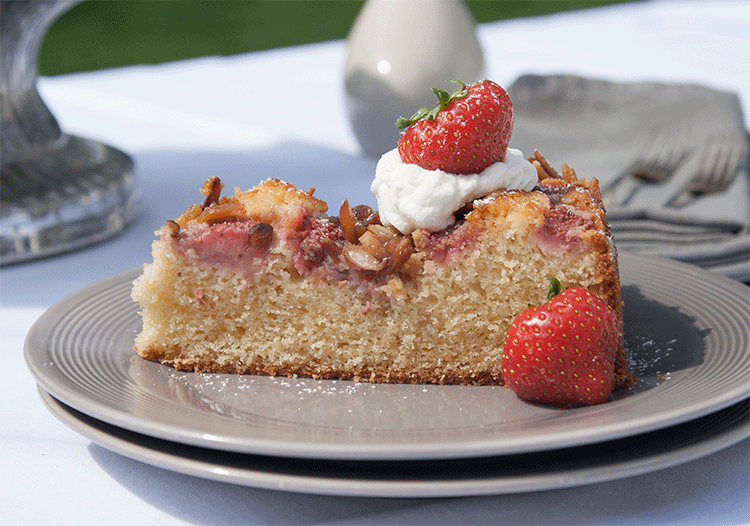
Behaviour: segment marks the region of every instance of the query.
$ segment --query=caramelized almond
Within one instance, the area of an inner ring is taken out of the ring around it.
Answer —
[[[354,226],[355,236],[359,239],[366,231],[367,233],[367,227],[364,223],[356,222]]]
[[[562,165],[562,177],[566,182],[571,183],[575,182],[577,179],[575,172],[572,167],[571,167],[566,163]]]
[[[346,242],[343,251],[345,257],[348,261],[356,266],[366,270],[370,270],[377,271],[382,270],[385,266],[385,261],[379,260],[367,251],[364,247]]]
[[[530,161],[537,171],[538,181],[542,181],[546,179],[551,178],[550,177],[541,165],[537,160],[532,158]]]
[[[269,223],[261,222],[254,225],[249,232],[249,243],[251,247],[261,252],[265,252],[271,244],[273,237],[273,228]]]
[[[423,267],[423,255],[415,252],[411,254],[411,255],[402,268],[401,271],[407,274],[412,275],[418,275],[422,273]]]
[[[380,218],[379,212],[377,211],[376,210],[370,219],[368,224],[370,225],[377,224],[375,225],[380,225],[382,224]]]
[[[423,229],[417,229],[412,232],[412,236],[415,246],[421,250],[422,249],[426,248],[430,240],[430,233]]]
[[[391,255],[390,251],[386,245],[387,240],[368,229],[359,239],[361,246],[374,257],[381,260]]]
[[[181,227],[185,228],[188,222],[195,219],[200,215],[204,208],[201,205],[193,204],[174,221]]]
[[[374,224],[368,226],[368,230],[373,233],[384,239],[390,239],[401,236],[399,232],[395,228],[383,226],[383,225]]]
[[[413,247],[411,241],[408,237],[403,237],[400,241],[393,243],[391,247],[392,251],[390,256],[385,261],[385,269],[389,272],[399,272],[413,253]]]
[[[590,183],[588,189],[590,193],[596,200],[600,202],[602,201],[602,197],[598,179],[593,177]]]
[[[374,213],[373,209],[367,205],[361,204],[355,206],[351,208],[352,213],[356,220],[363,223],[368,224]]]
[[[562,179],[562,177],[555,171],[543,155],[536,149],[534,153],[534,158],[539,164],[543,170],[550,178],[557,179]]]
[[[358,239],[355,228],[355,218],[349,205],[348,200],[345,199],[340,208],[339,216],[340,224],[344,237],[349,243],[356,244]]]
[[[168,227],[170,231],[170,235],[172,238],[177,237],[180,231],[180,225],[175,221],[171,220],[167,220],[166,222],[166,226]]]
[[[197,221],[212,224],[227,221],[232,221],[244,218],[245,212],[244,206],[240,203],[236,201],[226,201],[219,204],[215,204],[205,208],[196,219]]]
[[[223,188],[223,185],[218,177],[212,176],[204,183],[201,189],[201,194],[205,196],[206,198],[203,205],[205,207],[218,203],[221,192]]]

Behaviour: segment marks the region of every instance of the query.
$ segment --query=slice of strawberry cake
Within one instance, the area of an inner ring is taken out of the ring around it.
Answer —
[[[611,389],[631,384],[623,347],[622,316],[617,259],[596,180],[578,179],[568,165],[558,175],[538,152],[529,160],[508,145],[513,121],[511,102],[502,88],[489,80],[468,86],[463,84],[452,94],[435,89],[440,103],[434,111],[422,110],[401,124],[405,129],[398,147],[381,158],[372,187],[380,210],[342,203],[337,216],[328,215],[327,203],[283,181],[268,179],[249,190],[222,197],[223,184],[211,176],[201,189],[205,199],[162,227],[153,245],[153,260],[135,282],[131,296],[141,305],[143,328],[134,345],[141,357],[189,371],[293,375],[366,381],[481,385],[505,383],[503,361],[507,332],[515,319],[531,305],[547,301],[548,278],[554,277],[564,289],[585,289],[605,307],[598,323],[614,328],[610,337],[578,349],[586,354],[569,373],[577,375],[586,359],[602,382],[595,398],[575,396],[576,383],[557,381],[561,395],[548,403],[596,403],[607,399]],[[560,338],[547,338],[535,357],[566,362],[571,359],[553,354]],[[586,310],[569,315],[564,323],[588,323]],[[515,380],[507,384],[526,399],[518,384],[537,380]]]

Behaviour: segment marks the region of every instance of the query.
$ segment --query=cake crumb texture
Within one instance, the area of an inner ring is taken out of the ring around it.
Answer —
[[[141,357],[187,371],[282,375],[362,381],[481,385],[502,385],[501,363],[504,335],[515,316],[530,305],[546,301],[547,277],[555,276],[564,288],[583,287],[605,300],[622,317],[617,258],[596,187],[549,179],[531,192],[499,191],[474,202],[448,231],[433,234],[418,230],[408,236],[411,256],[401,269],[387,273],[353,268],[345,259],[346,250],[325,250],[326,270],[307,270],[294,263],[300,252],[288,227],[295,210],[339,228],[339,218],[325,217],[326,204],[285,183],[266,184],[270,193],[264,193],[263,185],[244,193],[237,190],[234,199],[205,204],[230,209],[230,202],[242,202],[243,209],[233,208],[234,221],[266,222],[273,229],[273,241],[262,254],[252,254],[252,262],[205,260],[181,240],[187,233],[214,228],[210,220],[194,226],[206,212],[194,208],[177,223],[163,226],[152,246],[153,262],[144,265],[144,272],[134,283],[131,297],[141,305],[143,328],[134,346]],[[630,382],[621,340],[618,353],[617,382],[620,387]],[[280,216],[272,204],[280,202],[287,208]],[[330,237],[340,246],[347,244],[343,235]],[[295,208],[295,199],[308,204]]]

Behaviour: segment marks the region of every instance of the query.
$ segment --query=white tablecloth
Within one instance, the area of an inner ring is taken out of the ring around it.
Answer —
[[[147,261],[153,231],[199,198],[196,188],[210,174],[220,175],[229,185],[247,187],[270,175],[320,189],[318,195],[333,204],[348,196],[352,202],[374,203],[368,189],[376,161],[361,155],[345,116],[342,74],[346,46],[341,41],[220,58],[212,57],[150,67],[134,67],[40,79],[40,91],[65,131],[103,141],[133,154],[142,195],[141,211],[136,222],[115,240],[71,254],[1,269],[0,336],[5,375],[0,391],[6,409],[0,433],[0,524],[283,524],[287,523],[408,524],[750,524],[750,440],[746,440],[717,453],[673,468],[592,486],[475,498],[424,500],[327,497],[269,491],[204,480],[142,464],[106,450],[65,427],[43,407],[22,356],[25,333],[46,308],[85,285]],[[750,4],[746,2],[663,2],[628,5],[482,25],[478,31],[487,62],[487,76],[507,86],[522,73],[567,73],[624,81],[651,80],[698,83],[739,94],[747,122],[750,115]]]

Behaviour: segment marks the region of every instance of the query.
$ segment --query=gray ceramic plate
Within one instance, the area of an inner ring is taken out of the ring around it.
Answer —
[[[353,461],[281,458],[220,451],[175,443],[128,431],[94,419],[67,406],[40,389],[42,399],[52,413],[68,426],[101,446],[135,460],[176,472],[212,480],[268,489],[330,495],[376,497],[456,497],[544,490],[592,484],[655,471],[700,458],[734,444],[750,435],[750,401],[746,400],[698,419],[667,428],[622,439],[591,445],[540,452],[471,459],[451,459],[412,461]]]
[[[750,289],[742,284],[682,263],[622,254],[620,260],[625,310],[626,340],[634,371],[644,378],[635,389],[617,393],[608,404],[578,409],[558,409],[521,402],[506,388],[420,385],[391,385],[272,377],[185,373],[141,359],[132,350],[133,340],[141,325],[136,306],[129,297],[131,283],[139,269],[116,275],[75,293],[46,311],[32,328],[26,340],[25,355],[30,370],[42,388],[68,406],[105,423],[151,437],[211,449],[251,454],[312,459],[361,460],[419,460],[482,457],[545,451],[602,442],[665,428],[718,411],[750,396]]]

